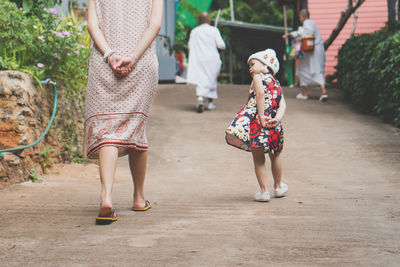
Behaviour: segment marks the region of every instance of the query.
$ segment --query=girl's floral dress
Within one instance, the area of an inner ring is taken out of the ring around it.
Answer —
[[[279,153],[282,151],[284,139],[282,125],[278,124],[276,128],[268,129],[262,127],[257,113],[256,96],[255,90],[251,86],[247,105],[238,112],[226,131],[226,139],[227,143],[233,146],[247,151],[251,151],[251,147],[263,148],[265,152]],[[264,88],[265,96],[264,112],[265,116],[273,118],[275,117],[282,95],[282,90],[279,82],[270,75],[260,74],[262,78],[262,83]]]

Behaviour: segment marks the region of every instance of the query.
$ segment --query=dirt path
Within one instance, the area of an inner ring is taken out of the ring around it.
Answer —
[[[153,202],[153,208],[144,214],[130,211],[132,199],[132,185],[126,158],[120,158],[114,190],[114,205],[120,220],[110,226],[95,226],[94,221],[98,206],[99,183],[97,165],[57,165],[42,184],[26,183],[12,186],[0,191],[0,266],[162,266],[323,266],[398,266],[400,260],[400,131],[373,118],[356,113],[345,103],[337,90],[331,90],[329,103],[324,104],[317,101],[318,90],[311,91],[315,99],[302,102],[294,99],[296,90],[287,88],[285,92],[288,109],[283,121],[285,130],[284,167],[284,180],[289,186],[290,195],[282,199],[272,199],[270,203],[257,203],[252,201],[252,196],[258,189],[250,154],[225,145],[224,131],[234,114],[246,101],[248,86],[220,86],[220,98],[216,103],[218,110],[201,114],[194,113],[194,89],[185,85],[161,85],[152,112],[148,134],[151,146],[146,184],[146,197]]]

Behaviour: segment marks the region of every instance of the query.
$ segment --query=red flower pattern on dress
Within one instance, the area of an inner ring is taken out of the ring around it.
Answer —
[[[283,140],[284,142],[282,125],[280,124],[273,129],[266,129],[261,126],[257,111],[256,98],[254,89],[250,87],[249,97],[247,105],[238,112],[226,131],[226,140],[228,144],[247,151],[251,151],[251,147],[256,147],[263,148],[265,152],[280,153],[283,148]],[[282,95],[282,90],[279,82],[270,76],[261,74],[265,94],[264,115],[268,117],[274,118],[276,114]],[[244,117],[248,118],[246,120],[240,119]]]

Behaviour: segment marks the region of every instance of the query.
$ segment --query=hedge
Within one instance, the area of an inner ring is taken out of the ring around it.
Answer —
[[[338,83],[355,107],[365,113],[377,115],[384,121],[400,127],[400,29],[399,24],[386,27],[372,34],[364,34],[348,39],[339,51],[337,70]]]

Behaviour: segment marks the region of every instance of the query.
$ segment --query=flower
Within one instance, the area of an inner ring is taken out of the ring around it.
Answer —
[[[64,31],[61,33],[65,36],[70,37],[71,33],[68,31]]]
[[[43,63],[39,63],[36,65],[40,68],[44,68],[45,65]]]
[[[64,38],[64,37],[63,33],[59,32],[53,30],[52,33],[56,35],[56,36],[60,38]]]
[[[38,36],[39,41],[40,40],[43,40],[44,38],[44,36]]]
[[[33,27],[33,28],[37,29],[38,28],[35,24]]]
[[[67,53],[67,56],[70,56],[71,54],[72,53]]]
[[[81,45],[80,44],[81,48],[86,48],[86,46],[82,44]]]
[[[58,58],[60,57],[60,54],[59,53],[55,53],[55,57]]]
[[[67,22],[67,25],[72,26],[74,24],[71,22]],[[76,27],[75,25],[74,27]]]
[[[20,9],[22,12],[23,8],[22,7],[18,9]]]
[[[57,13],[56,9],[55,8],[52,8],[48,10],[52,13],[50,14],[56,15]]]
[[[77,50],[75,50],[74,53],[78,55],[79,55],[80,52]]]

